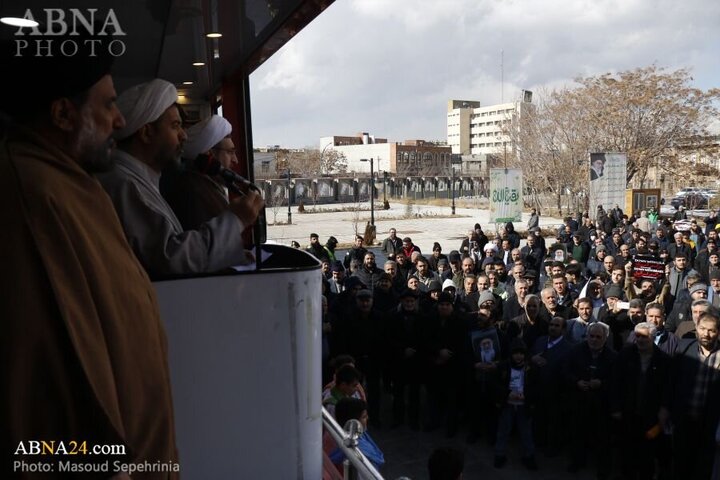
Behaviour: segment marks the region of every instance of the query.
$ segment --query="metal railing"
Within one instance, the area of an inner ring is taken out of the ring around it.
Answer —
[[[329,412],[323,406],[322,411],[322,416],[323,424],[345,456],[344,467],[344,473],[345,479],[350,480],[358,479],[365,480],[383,480],[382,476],[373,465],[358,448],[358,440],[363,432],[362,425],[356,420],[350,420],[346,425],[348,431],[344,430],[335,420]]]

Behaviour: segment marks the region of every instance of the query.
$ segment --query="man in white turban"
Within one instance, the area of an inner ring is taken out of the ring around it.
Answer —
[[[117,105],[126,119],[126,126],[115,135],[119,147],[114,154],[116,166],[113,171],[97,176],[112,200],[131,247],[151,277],[155,279],[172,275],[211,272],[248,262],[241,236],[244,229],[254,222],[264,205],[259,194],[251,192],[230,202],[227,209],[194,230],[185,230],[159,191],[159,180],[163,168],[178,162],[187,138],[177,106],[177,91],[173,85],[163,80],[156,79],[128,89],[118,97]]]
[[[227,120],[217,115],[213,115],[187,129],[188,139],[185,144],[183,153],[184,165],[183,171],[163,178],[162,194],[170,205],[185,230],[198,229],[202,224],[226,210],[229,202],[227,188],[224,181],[217,175],[218,167],[229,169],[237,162],[234,145],[230,135],[232,128]]]

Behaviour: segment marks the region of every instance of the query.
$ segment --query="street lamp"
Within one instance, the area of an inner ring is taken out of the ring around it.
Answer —
[[[288,167],[287,174],[287,184],[288,204],[287,221],[288,225],[292,225],[291,203],[291,173],[289,168]]]
[[[383,187],[384,185],[383,192],[383,209],[385,210],[389,209],[386,192],[387,190],[387,179],[388,173],[387,171],[383,171]]]
[[[374,160],[372,157],[369,159],[360,159],[361,162],[370,162],[370,171],[371,177],[370,190],[370,196],[371,218],[371,224],[374,228],[375,224],[374,213]]]
[[[451,210],[451,214],[454,215],[456,214],[455,197],[455,165],[459,164],[462,160],[455,155],[451,155],[451,170],[452,174],[451,187],[452,203]]]

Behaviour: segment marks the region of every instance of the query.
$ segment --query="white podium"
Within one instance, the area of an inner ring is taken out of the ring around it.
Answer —
[[[307,253],[287,247],[268,245],[273,254],[260,271],[155,282],[161,313],[167,331],[177,439],[182,479],[187,480],[214,479],[317,479],[322,477],[321,360],[321,278],[319,261]]]

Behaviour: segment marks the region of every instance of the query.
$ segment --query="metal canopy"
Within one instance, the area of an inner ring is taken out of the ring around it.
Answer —
[[[70,8],[77,8],[88,20],[94,13],[97,30],[111,8],[126,35],[114,37],[123,42],[126,51],[116,59],[113,75],[118,91],[149,79],[159,77],[175,83],[182,94],[193,98],[210,100],[218,91],[224,79],[231,78],[239,73],[248,75],[271,56],[335,0],[128,0],[103,2],[83,0],[74,0],[70,6],[49,0],[0,0],[0,16],[24,17],[29,8],[36,20],[45,23],[48,9],[61,9],[65,15],[65,21],[71,21]],[[221,38],[207,38],[208,33],[221,33]],[[0,28],[12,28],[1,24]],[[199,62],[205,65],[192,65]]]

